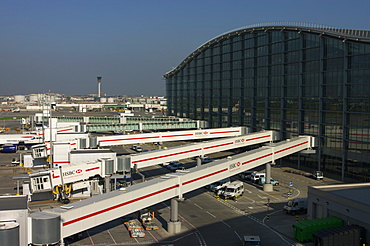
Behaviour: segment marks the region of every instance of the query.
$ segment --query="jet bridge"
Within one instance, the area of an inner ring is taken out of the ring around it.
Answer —
[[[228,129],[220,131],[212,131],[209,135],[220,136],[217,134],[236,134],[241,136],[233,137],[229,137],[213,140],[200,142],[167,149],[154,150],[152,151],[135,154],[128,156],[124,155],[119,157],[120,164],[131,167],[141,168],[158,164],[173,161],[199,156],[203,157],[208,154],[258,144],[266,142],[273,142],[279,140],[278,132],[272,131],[264,131],[243,135],[239,134],[243,132],[242,129]],[[57,165],[76,164],[71,157],[71,149],[68,143],[56,143],[54,147],[54,159],[53,163]],[[41,150],[47,146],[41,145],[33,148],[33,154],[34,158],[38,153],[45,153]],[[184,133],[180,137],[180,134],[171,132],[171,136],[177,136],[176,138],[183,137],[184,134],[186,138],[193,133]],[[97,152],[96,160],[100,158]],[[85,161],[95,161],[89,158]],[[143,141],[150,141],[145,139],[147,137],[144,137]],[[84,161],[82,155],[80,162]],[[128,170],[116,169],[122,171],[126,171]],[[74,144],[71,140],[69,144]],[[46,158],[46,155],[40,156]],[[142,138],[142,134],[138,134]],[[82,154],[85,150],[81,150]]]
[[[229,128],[216,128],[197,130],[174,131],[166,132],[159,132],[139,134],[121,135],[117,135],[96,137],[96,141],[100,147],[129,144],[137,144],[153,142],[181,141],[190,140],[201,140],[214,138],[227,137],[233,137],[243,135],[248,133],[248,128],[244,127],[231,127]]]
[[[132,168],[142,168],[166,162],[184,159],[196,156],[203,156],[207,154],[263,143],[276,141],[278,132],[270,131],[259,132],[232,138],[226,138],[177,147],[164,150],[160,150],[152,151],[130,156],[118,156],[117,158],[115,153],[104,149],[96,150],[80,150],[73,154],[70,150],[68,144],[59,143],[54,146],[54,150],[57,150],[57,155],[54,156],[54,163],[60,166],[39,172],[34,172],[30,174],[31,189],[33,193],[42,192],[50,192],[57,189],[56,187],[63,185],[71,185],[75,192],[86,187],[86,180],[98,175],[102,178],[118,172],[128,171]],[[67,158],[63,163],[63,158]]]
[[[157,150],[138,154],[129,156],[121,156],[126,162],[130,162],[130,166],[132,167],[136,164],[136,168],[142,168],[150,166],[157,164],[199,156],[204,156],[209,154],[252,145],[279,140],[277,135],[278,133],[274,131],[263,131],[261,132],[253,133],[236,137],[224,138],[216,140],[208,141],[172,148],[165,150]]]
[[[47,229],[49,238],[64,238],[99,225],[126,215],[147,207],[169,199],[177,197],[182,198],[183,194],[195,190],[222,179],[226,178],[267,163],[273,163],[278,159],[300,151],[314,147],[314,138],[310,136],[301,136],[296,138],[262,147],[248,152],[236,155],[230,160],[226,159],[213,162],[209,164],[199,166],[186,170],[167,175],[128,187],[123,190],[118,190],[67,205],[37,213],[30,214],[30,220],[32,224],[29,239],[33,243],[45,244],[50,242],[44,242],[38,237],[43,226]],[[54,231],[48,228],[56,228]]]

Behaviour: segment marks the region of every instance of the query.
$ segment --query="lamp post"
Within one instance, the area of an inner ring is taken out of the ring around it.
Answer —
[[[53,141],[52,137],[53,133],[52,128],[52,111],[56,106],[56,104],[55,103],[51,103],[50,106],[49,122],[50,134],[49,140],[50,146],[50,158],[49,163],[51,168],[55,167],[53,165],[53,144],[52,140]]]

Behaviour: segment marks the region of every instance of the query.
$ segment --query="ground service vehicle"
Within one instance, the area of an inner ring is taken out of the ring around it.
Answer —
[[[240,174],[240,178],[246,180],[251,180],[251,174],[257,171],[245,171]]]
[[[261,244],[260,237],[258,236],[244,236],[244,244],[242,245],[247,246],[260,246]]]
[[[313,178],[317,180],[323,180],[323,172],[321,171],[315,171],[313,174]]]
[[[230,184],[231,182],[230,183],[230,178],[227,178],[216,182],[209,185],[209,189],[212,191],[216,192],[220,189]]]
[[[261,173],[255,172],[251,174],[251,180],[252,182],[257,183],[261,177],[265,178],[266,174],[265,173]]]
[[[271,184],[275,186],[279,185],[279,181],[275,180],[272,178],[270,178],[270,184]],[[266,183],[265,177],[261,177],[258,181],[258,183],[262,185]]]
[[[141,146],[136,146],[135,151],[138,152],[143,152],[143,150]]]
[[[0,152],[3,153],[16,153],[17,149],[17,146],[15,145],[2,145],[4,146],[0,147]]]
[[[235,200],[244,193],[244,189],[243,182],[239,181],[233,181],[228,185],[219,190],[217,194],[220,198],[221,197],[226,200],[229,199],[233,199]]]
[[[175,171],[179,169],[182,169],[183,168],[183,164],[181,162],[175,161],[173,162],[172,162],[168,165],[167,166],[168,169],[174,172]]]
[[[150,209],[144,209],[139,211],[139,216],[141,223],[142,223],[145,230],[156,230],[160,228],[153,222],[154,215],[154,212],[151,212]]]
[[[132,145],[131,149],[137,152],[142,152],[143,150],[141,146],[136,145]]]
[[[206,157],[202,159],[201,162],[203,164],[209,163],[213,161],[214,160],[208,157]]]
[[[307,198],[294,198],[296,199],[289,200],[285,206],[284,205],[284,210],[286,213],[294,215],[298,213],[307,213]]]

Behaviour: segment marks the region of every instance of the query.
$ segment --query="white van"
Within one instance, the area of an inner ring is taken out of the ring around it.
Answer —
[[[254,173],[256,173],[256,171],[255,171],[247,170],[249,171],[245,171],[239,174],[240,178],[245,180],[249,180],[251,179],[251,175]]]
[[[230,183],[230,178],[227,178],[216,182],[209,185],[209,189],[212,191],[217,192],[217,191],[225,186],[229,185],[231,182]]]
[[[294,215],[298,213],[307,213],[307,204],[308,199],[306,198],[294,198],[296,199],[289,200],[285,206],[284,205],[284,210],[287,214],[291,214]]]
[[[251,181],[255,183],[257,183],[261,177],[265,178],[266,176],[266,174],[265,173],[261,173],[255,172],[256,173],[252,173],[251,176]]]
[[[217,194],[219,197],[223,197],[225,200],[230,198],[235,200],[244,193],[244,189],[243,182],[239,181],[233,181],[228,185],[219,190]]]

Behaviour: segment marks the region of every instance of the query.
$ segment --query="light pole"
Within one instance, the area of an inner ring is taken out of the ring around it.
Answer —
[[[52,111],[56,106],[56,104],[55,103],[51,103],[50,106],[49,122],[50,134],[49,140],[50,148],[50,161],[49,159],[50,166],[51,168],[55,167],[53,165],[53,144],[52,140],[53,141],[52,137],[53,133],[52,128]]]

